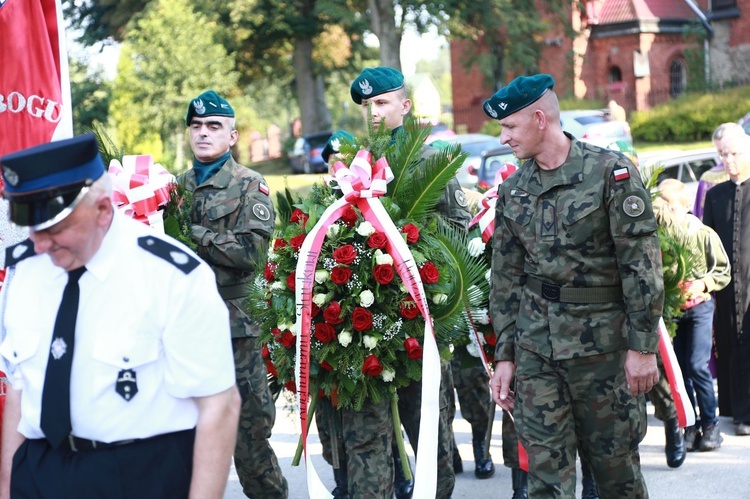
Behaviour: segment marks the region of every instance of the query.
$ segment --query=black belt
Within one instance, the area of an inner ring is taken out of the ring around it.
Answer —
[[[611,303],[620,301],[623,298],[621,286],[601,287],[565,287],[542,281],[532,276],[527,276],[526,287],[536,294],[550,301],[575,304],[600,303]]]
[[[69,434],[67,439],[63,440],[61,447],[74,452],[83,451],[102,450],[125,445],[128,445],[139,441],[141,439],[131,439],[112,442],[107,443],[93,440],[80,438]]]
[[[218,288],[220,295],[223,300],[229,300],[246,297],[248,293],[247,290],[247,283],[241,283],[241,284],[226,286],[221,286]]]

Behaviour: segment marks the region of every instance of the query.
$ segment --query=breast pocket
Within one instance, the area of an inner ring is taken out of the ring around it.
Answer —
[[[38,351],[40,347],[40,333],[31,331],[27,331],[22,334],[9,335],[0,347],[0,353],[10,364],[12,372],[6,373],[9,377],[13,373],[12,383],[18,390],[23,388],[24,373],[27,369],[32,373],[34,370],[43,372],[45,368],[47,355],[43,355]]]
[[[506,204],[503,209],[503,217],[510,221],[512,224],[517,225],[523,230],[528,226],[532,218],[532,207],[528,198],[523,198],[523,201],[519,201],[514,199]]]
[[[109,391],[116,392],[118,388],[118,380],[122,380],[123,376],[132,378],[137,385],[141,385],[145,382],[153,383],[154,372],[157,368],[156,362],[159,358],[161,346],[157,338],[143,334],[134,336],[125,334],[104,335],[96,341],[93,352],[93,358],[97,363],[93,389],[98,396]],[[150,380],[144,380],[147,375]]]
[[[219,202],[215,199],[205,204],[207,205],[206,212],[206,216],[210,221],[214,222],[235,213],[240,207],[241,201],[239,198],[227,198],[229,199],[224,199]]]

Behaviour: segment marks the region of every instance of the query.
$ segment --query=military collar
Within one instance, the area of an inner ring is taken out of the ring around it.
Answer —
[[[232,179],[232,170],[236,164],[233,158],[230,156],[229,158],[215,174],[200,185],[201,187],[208,186],[221,189],[228,187]],[[197,184],[197,180],[195,177],[195,172],[193,172],[194,178]]]
[[[557,175],[547,184],[547,190],[562,185],[572,185],[582,182],[584,177],[584,163],[583,159],[584,153],[581,143],[567,132],[563,132],[571,141],[571,146],[567,157],[563,164],[556,169]],[[528,193],[535,196],[539,196],[543,193],[543,189],[538,166],[535,159],[531,159],[526,162],[522,168],[520,168],[522,174],[517,185],[523,185]]]

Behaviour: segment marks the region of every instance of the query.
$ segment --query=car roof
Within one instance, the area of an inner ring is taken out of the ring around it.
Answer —
[[[476,133],[469,133],[467,134],[458,134],[450,138],[446,139],[449,142],[457,142],[462,144],[475,142],[492,141],[499,141],[498,137],[486,134]]]
[[[638,154],[640,163],[644,165],[648,164],[663,163],[678,163],[684,161],[714,157],[718,158],[718,153],[714,147],[689,150],[675,150],[655,151],[651,153]]]
[[[591,110],[572,110],[560,111],[561,118],[565,117],[572,118],[579,116],[602,115],[608,114],[602,110],[598,109],[593,109]]]

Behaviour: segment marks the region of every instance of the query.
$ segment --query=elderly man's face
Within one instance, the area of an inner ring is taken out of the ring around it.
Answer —
[[[750,137],[739,135],[731,135],[721,140],[721,155],[726,169],[731,179],[737,181],[743,181],[750,177]]]
[[[369,99],[363,99],[361,104],[363,117],[366,123],[367,119],[367,105],[371,102],[372,110],[373,124],[376,130],[380,123],[384,123],[385,127],[391,130],[403,125],[404,116],[408,113],[411,107],[411,101],[407,99],[403,90],[398,90],[378,95]]]
[[[231,146],[235,144],[238,138],[238,131],[234,130],[232,124],[234,120],[228,117],[214,116],[211,116],[202,118],[192,117],[189,129],[190,143],[194,156],[200,161],[206,163],[216,160],[230,150]]]

